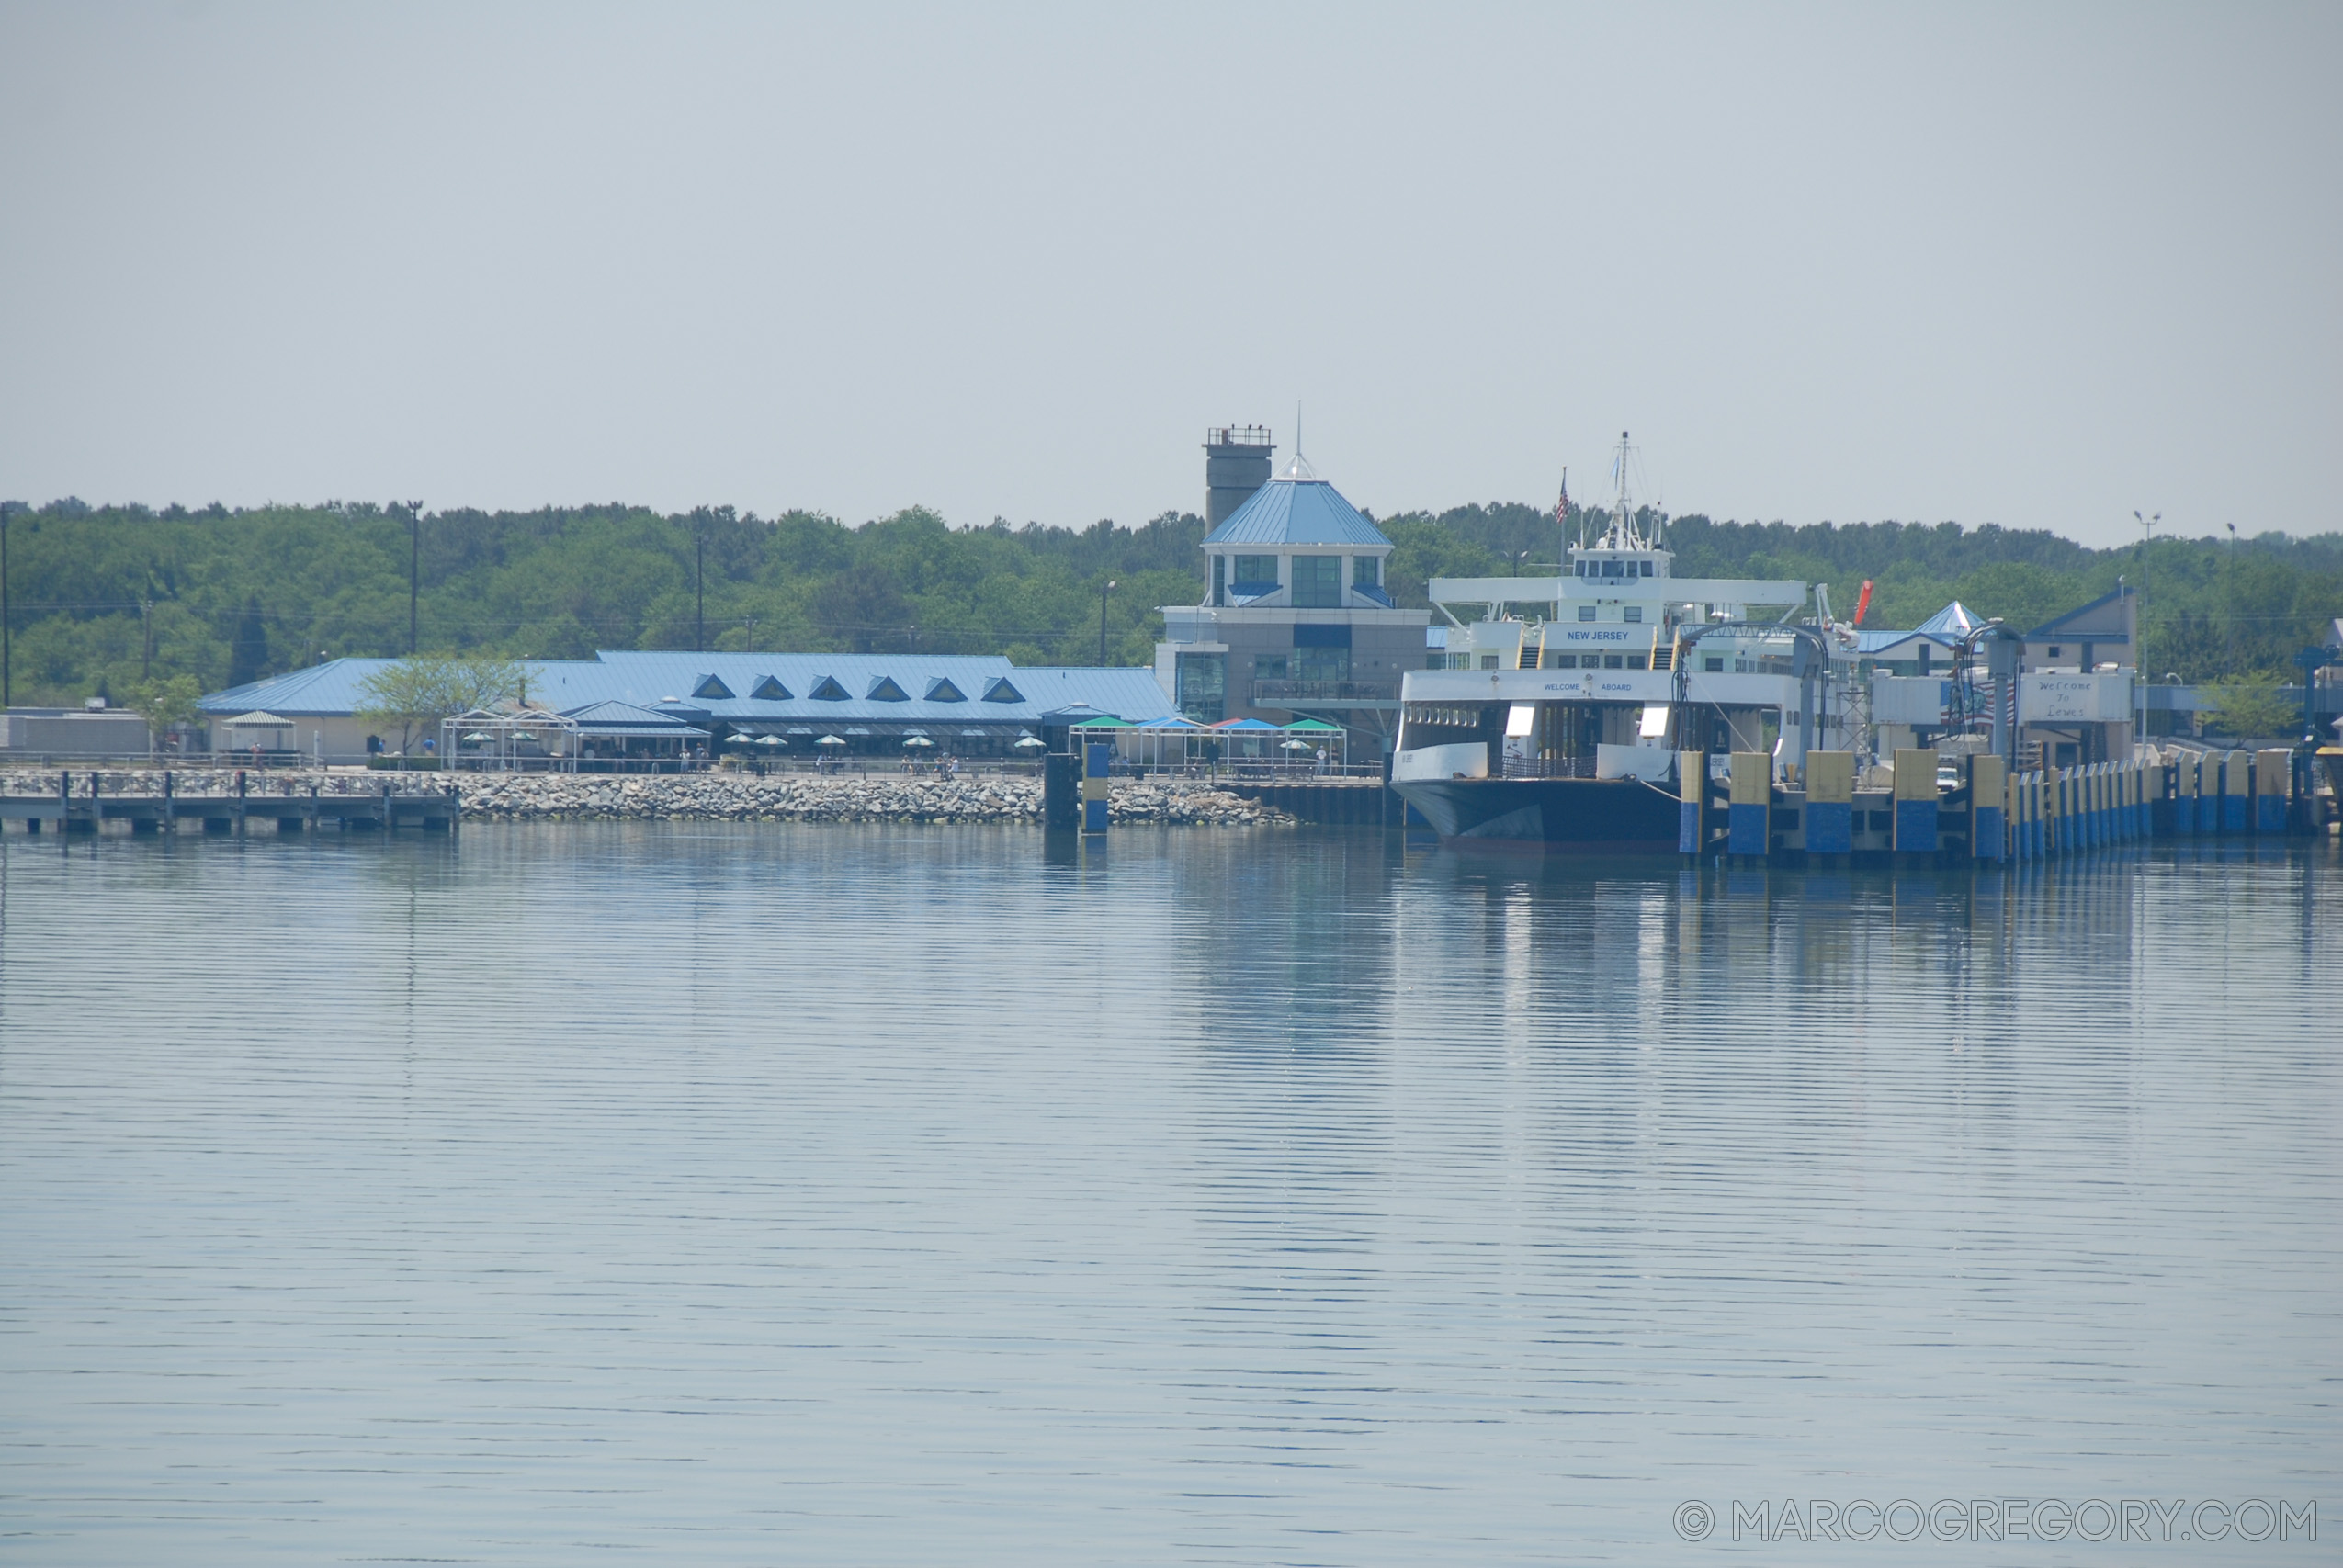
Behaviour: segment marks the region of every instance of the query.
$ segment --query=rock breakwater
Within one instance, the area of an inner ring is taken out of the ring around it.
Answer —
[[[1042,791],[1036,780],[990,775],[946,779],[863,775],[824,776],[489,774],[462,776],[464,818],[503,820],[605,819],[978,822],[1039,822]],[[1123,781],[1114,784],[1109,813],[1113,822],[1223,826],[1285,825],[1294,818],[1235,794],[1199,784]]]
[[[1039,822],[1043,795],[1038,779],[976,773],[955,779],[874,774],[755,776],[727,773],[661,775],[370,772],[353,769],[249,770],[245,788],[253,796],[376,795],[459,791],[464,819],[519,821],[575,819],[886,822]],[[1114,783],[1109,807],[1113,822],[1236,827],[1293,824],[1294,817],[1203,781],[1125,780]],[[72,792],[85,796],[93,784],[106,796],[162,794],[161,770],[115,768],[70,772]],[[184,798],[232,795],[237,793],[233,770],[188,768],[173,773],[173,792]],[[0,793],[53,795],[59,788],[60,770],[0,769]]]

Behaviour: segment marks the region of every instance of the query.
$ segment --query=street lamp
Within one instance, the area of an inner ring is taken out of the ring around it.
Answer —
[[[409,653],[412,657],[419,652],[418,626],[420,514],[424,502],[419,499],[410,501],[406,503],[410,511],[411,525],[410,636]]]
[[[1098,663],[1103,669],[1106,663],[1108,596],[1118,585],[1114,580],[1107,580],[1102,587]]]
[[[2147,731],[2148,708],[2145,672],[2149,667],[2146,658],[2145,627],[2145,601],[2149,579],[2149,548],[2152,544],[2153,528],[2161,519],[2161,512],[2145,516],[2135,508],[2134,515],[2144,526],[2144,541],[2141,560],[2141,602],[2134,614],[2134,649],[2135,682],[2139,690],[2139,719],[2135,729],[2134,741],[2145,740]]]
[[[12,705],[12,622],[7,569],[7,529],[8,509],[0,505],[0,709]]]
[[[694,525],[696,604],[695,636],[695,651],[706,651],[705,628],[704,562],[705,531],[696,521]]]

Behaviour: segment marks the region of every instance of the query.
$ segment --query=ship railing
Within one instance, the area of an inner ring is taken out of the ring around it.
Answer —
[[[1292,703],[1339,705],[1349,703],[1385,703],[1398,700],[1398,687],[1385,682],[1336,681],[1264,680],[1252,682],[1252,702],[1255,706],[1284,707]]]
[[[1590,757],[1569,758],[1522,758],[1510,756],[1504,759],[1502,776],[1509,779],[1593,779],[1596,775],[1596,759]]]

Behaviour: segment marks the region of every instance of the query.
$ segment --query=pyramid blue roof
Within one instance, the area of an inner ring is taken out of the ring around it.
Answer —
[[[1364,546],[1389,549],[1390,541],[1326,480],[1296,477],[1275,478],[1256,491],[1207,536],[1204,545]]]
[[[709,732],[694,727],[673,714],[658,712],[615,700],[603,700],[568,710],[561,716],[577,722],[588,731],[640,733],[649,735],[704,737]]]
[[[1983,621],[1955,599],[1913,629],[1925,632],[1949,634],[1957,638],[1982,625]]]

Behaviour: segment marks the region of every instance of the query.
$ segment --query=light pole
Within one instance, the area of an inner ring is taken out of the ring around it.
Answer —
[[[694,531],[696,557],[696,626],[695,646],[696,651],[705,651],[704,614],[704,556],[705,532],[695,523]]]
[[[2145,740],[2148,728],[2148,702],[2145,675],[2149,668],[2145,633],[2145,604],[2149,581],[2149,559],[2153,528],[2160,521],[2161,512],[2145,516],[2135,508],[2134,515],[2143,525],[2144,537],[2141,568],[2140,603],[2134,613],[2134,649],[2135,680],[2139,692],[2139,718],[2135,730],[2134,742]]]
[[[6,547],[8,511],[0,506],[0,709],[12,705],[12,616],[10,608]]]
[[[424,502],[419,499],[407,502],[411,516],[410,632],[409,653],[411,657],[419,652],[418,621],[420,513]]]
[[[1118,584],[1113,580],[1107,580],[1102,587],[1098,663],[1103,669],[1106,663],[1108,597]]]

